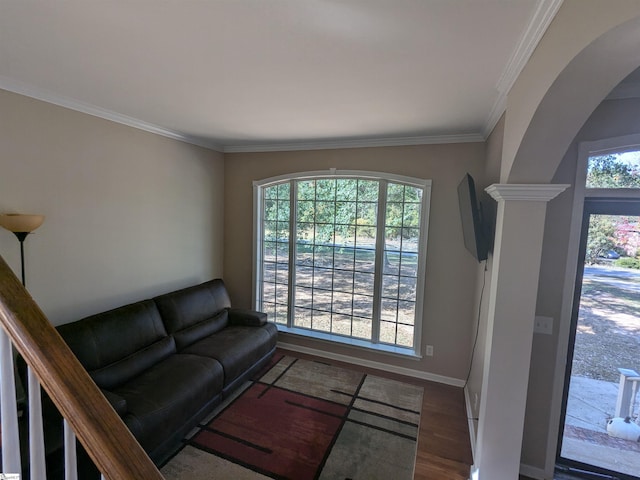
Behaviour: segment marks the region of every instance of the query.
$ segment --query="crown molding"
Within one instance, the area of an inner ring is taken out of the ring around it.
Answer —
[[[430,144],[463,143],[484,142],[485,138],[480,133],[402,137],[396,137],[344,140],[332,139],[304,142],[234,145],[225,145],[198,137],[192,136],[102,108],[23,83],[0,75],[0,89],[5,90],[73,110],[176,140],[224,153],[247,152],[262,152],[353,148],[359,148],[389,146],[404,146]]]
[[[334,149],[378,147],[395,146],[406,146],[432,144],[465,143],[484,142],[485,138],[479,133],[472,134],[462,134],[402,137],[393,137],[344,140],[332,139],[304,142],[234,145],[224,146],[224,153],[257,152],[292,151]]]
[[[571,186],[568,184],[492,184],[484,190],[496,201],[529,201],[548,202]]]
[[[8,78],[4,76],[0,76],[0,89],[5,90],[66,108],[124,125],[183,142],[199,146],[219,152],[223,152],[223,147],[220,145],[201,138],[188,135],[128,116],[124,115],[90,104],[73,99]]]
[[[193,136],[157,125],[67,97],[2,76],[0,76],[0,88],[9,91],[97,117],[183,142],[226,153],[291,151],[399,146],[458,143],[484,142],[491,132],[506,109],[507,95],[560,7],[564,0],[539,0],[536,8],[518,44],[512,54],[496,85],[498,95],[481,133],[397,137],[342,140],[338,139],[316,140],[304,142],[271,143],[227,145],[204,138]],[[632,98],[628,96],[617,98]]]
[[[537,7],[528,24],[525,31],[511,56],[496,85],[498,96],[487,119],[483,132],[484,138],[488,137],[506,109],[508,93],[530,58],[533,52],[562,4],[564,0],[540,0]]]

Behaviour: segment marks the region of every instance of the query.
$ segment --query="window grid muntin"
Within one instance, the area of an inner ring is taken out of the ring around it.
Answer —
[[[408,222],[410,226],[405,226],[405,222],[407,210],[406,205],[417,205],[419,210],[415,213],[419,223],[421,217],[420,206],[420,190],[414,190],[418,197],[417,201],[407,201],[407,189],[416,187],[390,182],[387,198],[387,207],[384,212],[389,213],[389,206],[401,207],[400,223],[385,222],[385,240],[384,251],[388,259],[391,252],[398,255],[398,265],[394,272],[384,272],[382,280],[381,306],[393,304],[394,318],[389,319],[387,315],[389,308],[382,308],[380,319],[380,325],[384,338],[380,338],[380,342],[395,345],[402,345],[412,347],[415,342],[415,318],[417,311],[417,292],[418,276],[417,259],[419,247],[417,242],[415,248],[405,248],[405,232],[417,231],[417,241],[420,241],[419,228],[415,228],[415,222]],[[387,232],[389,228],[393,231],[400,231],[398,249],[387,248]],[[416,261],[415,269],[411,269],[414,275],[407,275],[404,266],[408,259],[406,254],[415,255]],[[409,278],[414,291],[410,298],[403,294],[403,282],[406,283]],[[383,286],[392,278],[396,293],[392,296],[387,295]],[[407,330],[406,337],[411,340],[411,344],[406,340],[398,340],[399,331]],[[389,197],[397,193],[399,187],[402,191],[402,201],[395,199],[391,201]],[[404,320],[407,311],[411,320]],[[391,332],[392,340],[388,337]],[[385,261],[384,265],[385,269],[387,265]]]
[[[339,204],[350,203],[357,207],[362,203],[359,197],[362,189],[357,184],[356,191],[356,198],[338,198],[340,179],[325,179],[317,182],[305,181],[306,186],[313,185],[313,195],[309,195],[309,188],[306,189],[306,194],[297,195],[300,201],[314,201],[314,227],[331,227],[332,235],[330,246],[316,231],[312,243],[313,249],[312,292],[315,293],[311,307],[305,305],[295,304],[296,309],[305,309],[310,311],[312,320],[316,317],[328,320],[329,324],[320,330],[342,335],[354,335],[353,319],[362,319],[372,323],[372,314],[362,315],[361,311],[371,311],[372,298],[369,296],[363,308],[359,308],[354,304],[359,295],[356,289],[357,255],[359,250],[357,240],[346,242],[346,250],[351,253],[351,260],[348,269],[338,267],[337,256],[345,250],[345,242],[337,243],[336,235],[339,231],[338,226],[354,225],[355,233],[351,238],[357,238],[358,234],[357,222],[353,221],[346,224],[338,221],[337,210]],[[346,272],[351,279],[350,289],[343,284],[342,288],[336,289],[336,277]],[[341,306],[335,305],[338,297],[350,297],[347,311]],[[345,317],[351,318],[348,327],[348,333],[341,327],[337,327],[335,322],[345,323]],[[318,259],[318,252],[326,251],[320,257],[325,260],[329,258],[328,265],[323,265]],[[298,267],[307,263],[297,254],[295,263]],[[308,288],[309,281],[300,280],[296,284],[302,288]],[[327,285],[319,281],[320,276],[325,276],[326,273],[329,277]],[[374,183],[368,181],[363,190],[369,190],[369,194]],[[316,299],[320,299],[325,295],[325,301],[320,307],[316,303]],[[328,294],[331,298],[328,308],[323,307]],[[297,221],[296,225],[304,225],[311,226],[311,222]],[[330,191],[320,194],[319,184]],[[296,243],[300,246],[301,234],[296,234]],[[346,263],[346,259],[342,258],[340,264]],[[368,228],[373,222],[365,222]],[[318,214],[324,212],[321,219]],[[372,200],[370,194],[367,199]],[[367,298],[360,294],[360,298]]]
[[[430,194],[430,181],[418,182],[392,181],[396,185],[401,185],[403,189],[413,188],[422,193],[415,201],[403,198],[404,210],[408,204],[414,204],[418,209],[418,215],[414,222],[409,223],[403,218],[402,226],[398,225],[404,233],[409,231],[409,235],[400,235],[400,248],[386,248],[386,238],[378,235],[378,239],[382,238],[382,249],[393,252],[399,257],[395,274],[398,283],[403,285],[405,277],[422,288],[424,284],[424,262],[416,264],[416,260],[409,262],[407,253],[413,253],[412,257],[422,257],[425,251],[421,245],[414,242],[412,247],[403,237],[407,236],[423,243],[421,236],[426,240],[428,220],[428,202]],[[334,247],[330,247],[331,266],[327,267],[320,267],[335,272],[331,276],[331,284],[335,287],[336,273],[342,271],[349,272],[353,269],[356,273],[360,270],[374,273],[373,266],[367,259],[376,252],[370,241],[363,244],[362,228],[370,227],[375,224],[369,222],[356,222],[354,235],[349,238],[344,238],[345,245],[338,245],[333,238]],[[422,312],[422,295],[418,296],[418,288],[411,294],[410,313],[412,317],[407,321],[402,318],[402,311],[396,310],[394,321],[395,327],[402,325],[413,328],[412,340],[406,344],[416,351],[418,338],[420,333],[419,324],[415,321],[415,317]],[[375,183],[378,187],[386,180],[378,177],[373,181],[365,176],[361,181],[369,184],[369,189],[358,186],[358,200],[359,212],[366,201],[371,201],[371,185]],[[336,260],[337,250],[345,251],[349,247],[352,261],[348,269],[338,268]],[[400,309],[406,302],[402,295],[402,287],[398,287],[398,293],[394,300]],[[297,222],[294,217],[298,210],[292,202],[292,216],[290,225],[293,232],[297,226]],[[298,246],[298,237],[293,234],[288,237],[293,250]],[[321,224],[336,226],[345,225],[337,221],[334,216],[333,222],[324,222]],[[326,197],[320,197],[315,188],[314,193],[314,199],[320,201],[326,201]],[[382,198],[378,197],[378,208],[386,213],[386,208],[382,207]],[[339,316],[344,312],[335,309],[331,312],[335,318]],[[335,201],[340,202],[339,191],[336,187]],[[302,180],[288,179],[292,186]],[[356,274],[351,277],[354,290],[355,290]],[[370,197],[362,199],[361,195],[364,191]],[[316,282],[318,272],[314,271],[313,281]],[[290,258],[295,259],[292,264],[296,263],[297,257],[293,254]],[[382,294],[374,304],[382,302]],[[319,241],[314,234],[314,242]],[[352,319],[361,318],[355,315]],[[382,285],[380,280],[376,285]],[[320,287],[315,285],[319,292]],[[290,267],[295,269],[295,264]],[[292,288],[290,293],[296,290]],[[337,294],[342,290],[336,290]],[[314,255],[319,252],[314,251]]]
[[[300,201],[309,201],[313,198],[314,213],[313,224],[316,229],[312,242],[313,251],[312,290],[312,303],[310,308],[296,303],[295,307],[309,310],[311,314],[312,328],[317,327],[313,322],[314,317],[328,320],[329,324],[320,330],[336,334],[350,336],[354,334],[353,319],[361,318],[371,321],[371,315],[367,316],[360,315],[360,310],[355,306],[356,293],[356,276],[354,272],[357,260],[358,246],[356,241],[348,241],[346,245],[354,247],[346,250],[347,254],[351,252],[351,260],[348,269],[338,267],[337,255],[341,254],[340,264],[347,263],[344,253],[344,242],[338,244],[336,235],[339,231],[338,226],[354,225],[355,233],[351,238],[357,238],[357,222],[342,223],[338,221],[337,209],[340,204],[351,203],[357,208],[360,204],[359,199],[360,188],[356,187],[356,198],[341,198],[339,205],[338,192],[339,179],[325,179],[317,182],[307,181],[306,186],[313,185],[313,195],[309,194],[308,187],[306,194],[297,196]],[[345,273],[351,278],[350,286],[343,283],[340,288],[336,288],[336,277]],[[316,230],[325,227],[331,227],[332,235],[328,246],[325,239]],[[348,298],[348,306],[337,305],[336,300]],[[337,326],[336,322],[345,323],[345,318],[350,318],[346,332],[343,326]],[[309,281],[298,281],[296,285],[306,289]],[[298,254],[295,265],[303,265],[303,259]],[[311,222],[296,221],[297,225],[311,226]],[[318,187],[321,182],[324,189],[330,191],[321,193]],[[325,301],[319,306],[316,301],[321,299],[325,296]],[[299,245],[301,236],[299,233],[296,238]],[[327,297],[330,298],[328,307],[325,306]],[[327,261],[327,266],[317,258]],[[325,277],[324,281],[320,281],[320,277]]]
[[[286,229],[288,238],[290,226],[285,229],[285,225],[290,225],[290,214],[285,215],[286,212],[281,212],[281,207],[285,205],[290,212],[290,203],[288,193],[290,187],[289,182],[279,184],[263,188],[263,200],[262,219],[263,225],[269,224],[273,227],[270,233],[267,228],[262,228],[262,259],[263,265],[261,302],[262,308],[276,323],[287,324],[288,310],[289,249],[290,237],[284,242],[280,236]],[[273,289],[273,294],[269,299],[270,301],[265,300],[265,284]],[[265,278],[265,272],[269,272],[269,267],[273,268],[273,282]],[[272,261],[268,249],[270,245],[274,249]],[[269,208],[275,206],[275,216],[271,216]],[[287,255],[281,250],[286,246]]]

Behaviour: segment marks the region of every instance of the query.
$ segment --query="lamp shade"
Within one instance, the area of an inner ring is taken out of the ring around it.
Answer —
[[[42,215],[20,214],[2,214],[0,217],[0,226],[12,232],[31,232],[39,227],[43,222],[45,217]]]

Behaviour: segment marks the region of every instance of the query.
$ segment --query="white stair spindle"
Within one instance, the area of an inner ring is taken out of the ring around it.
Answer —
[[[29,367],[28,370],[29,426],[29,445],[30,467],[30,479],[35,480],[46,478],[45,455],[45,449],[43,429],[42,407],[41,400],[41,390],[40,385],[35,375]]]
[[[65,476],[65,480],[78,480],[77,471],[76,439],[75,435],[71,428],[66,420],[64,420],[64,454]]]
[[[2,421],[2,471],[6,473],[12,473],[21,474],[20,446],[19,437],[17,409],[16,392],[13,362],[13,354],[10,340],[4,330],[0,328],[0,414]]]

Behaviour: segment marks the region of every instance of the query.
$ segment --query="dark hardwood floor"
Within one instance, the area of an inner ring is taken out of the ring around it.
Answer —
[[[460,388],[399,375],[331,360],[331,364],[342,365],[348,368],[380,376],[423,386],[424,392],[414,480],[468,480],[472,461],[470,442],[463,390]],[[282,349],[282,353],[289,353],[300,358],[318,358],[296,352],[288,352]],[[328,361],[319,357],[318,361]]]
[[[433,382],[418,382],[424,386],[424,393],[417,456],[414,479],[419,480],[468,480],[472,458],[468,426],[463,389]]]

